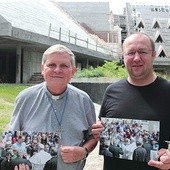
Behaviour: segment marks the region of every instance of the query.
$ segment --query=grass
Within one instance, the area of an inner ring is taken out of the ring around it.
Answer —
[[[18,93],[29,86],[25,85],[9,84],[0,84],[0,132],[5,131],[9,123],[14,106],[14,102],[15,98],[18,94]]]

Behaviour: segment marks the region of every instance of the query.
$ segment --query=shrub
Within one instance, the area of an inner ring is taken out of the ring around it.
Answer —
[[[106,61],[105,62],[103,66],[99,66],[96,68],[84,69],[82,70],[78,69],[75,75],[76,78],[85,77],[89,78],[92,77],[105,77],[118,78],[122,78],[127,76],[127,74],[126,70],[123,65],[119,66],[117,62],[113,61],[110,62]]]

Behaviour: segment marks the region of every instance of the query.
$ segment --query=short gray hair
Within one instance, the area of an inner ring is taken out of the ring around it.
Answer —
[[[55,44],[57,45],[54,45],[50,47],[43,53],[42,60],[42,64],[44,64],[45,63],[48,56],[49,55],[55,53],[68,53],[69,54],[71,58],[71,62],[74,67],[75,65],[75,56],[71,50],[65,46],[60,44]]]

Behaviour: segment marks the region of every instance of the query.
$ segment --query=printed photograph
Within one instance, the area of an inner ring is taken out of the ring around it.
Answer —
[[[56,133],[33,132],[13,131],[6,131],[1,133],[0,154],[0,159],[1,167],[3,170],[7,170],[14,169],[15,166],[17,166],[22,163],[26,164],[33,170],[47,170],[51,169],[51,163],[53,167],[57,167],[57,155],[59,146],[60,134]],[[53,161],[56,162],[56,165],[53,164]]]
[[[150,160],[158,160],[158,156],[157,155],[159,147],[159,141],[160,123],[159,121],[141,120],[132,119],[108,118],[102,117],[101,120],[104,127],[104,129],[101,134],[100,141],[99,154],[102,155],[111,157],[136,161],[148,162]]]

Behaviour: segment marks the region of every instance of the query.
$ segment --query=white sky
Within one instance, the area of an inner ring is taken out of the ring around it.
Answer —
[[[113,12],[115,14],[123,14],[123,9],[126,5],[127,2],[132,3],[144,4],[149,5],[169,5],[170,7],[170,1],[168,0],[57,0],[55,1],[64,2],[110,2],[110,8]]]

